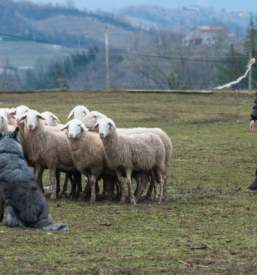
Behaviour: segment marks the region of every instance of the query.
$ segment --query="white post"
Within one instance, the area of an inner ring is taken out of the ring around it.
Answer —
[[[249,60],[253,59],[252,58],[252,28],[250,25],[249,32]],[[252,75],[252,71],[250,68],[248,80],[249,95],[251,95],[251,90],[252,86],[251,88]]]

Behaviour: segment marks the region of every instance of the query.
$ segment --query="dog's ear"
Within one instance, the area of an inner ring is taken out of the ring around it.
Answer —
[[[19,127],[16,127],[14,131],[15,138],[17,139],[19,131]]]
[[[0,138],[4,137],[3,136],[3,135],[0,131]]]
[[[10,134],[10,137],[17,140],[19,131],[19,127],[16,127],[14,131]]]

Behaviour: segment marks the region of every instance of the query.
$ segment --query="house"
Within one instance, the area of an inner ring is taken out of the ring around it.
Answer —
[[[189,36],[186,37],[185,42],[188,45],[212,44],[213,44],[217,43],[216,42],[221,40],[226,41],[233,41],[237,38],[235,34],[229,34],[224,26],[197,26],[192,29],[191,30]]]

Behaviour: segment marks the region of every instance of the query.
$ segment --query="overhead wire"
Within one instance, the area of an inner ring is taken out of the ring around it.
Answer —
[[[202,62],[223,63],[231,63],[232,61],[221,60],[203,59],[188,58],[175,56],[159,55],[154,55],[144,54],[138,53],[126,52],[123,50],[121,51],[109,50],[109,54],[123,55],[127,55],[145,58],[150,58],[165,59],[174,60],[187,61]],[[81,46],[68,44],[58,43],[51,42],[37,39],[28,38],[20,36],[13,35],[2,33],[0,33],[0,36],[8,37],[21,40],[39,43],[57,46],[60,46],[70,48],[87,49],[88,51],[88,48]],[[95,54],[100,53],[105,53],[105,50],[100,50],[100,49],[95,52],[91,55]],[[229,56],[216,56],[212,58],[221,57],[225,57],[227,58]],[[239,56],[241,57],[236,57],[239,58],[248,58],[245,56]]]

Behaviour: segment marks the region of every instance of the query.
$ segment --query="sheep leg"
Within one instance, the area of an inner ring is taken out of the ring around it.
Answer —
[[[81,177],[81,173],[79,172],[74,172],[74,183],[76,187],[76,196],[79,197],[79,196],[82,191]]]
[[[0,196],[0,222],[2,222],[4,217],[4,212],[5,208],[4,205],[4,201],[1,195]]]
[[[96,181],[97,177],[94,175],[90,175],[89,180],[91,189],[91,193],[90,202],[93,203],[95,201],[96,197],[95,189]]]
[[[130,197],[130,203],[132,204],[136,204],[136,201],[134,195],[132,186],[131,177],[132,170],[128,168],[124,169],[126,170],[127,184],[129,189]]]
[[[83,173],[88,179],[88,181],[84,190],[82,193],[80,193],[79,199],[81,200],[85,200],[84,199],[90,189],[90,184],[89,177],[90,177],[87,173]]]
[[[163,194],[163,184],[164,186],[163,179],[162,174],[163,174],[160,168],[157,167],[156,170],[156,177],[157,181],[160,185],[160,192],[158,200],[159,203],[162,202]]]
[[[116,192],[116,199],[119,200],[120,200],[121,196],[121,193],[119,183],[116,178],[115,182]]]
[[[106,182],[107,181],[103,180],[103,188],[102,195],[106,196],[104,195],[108,194],[108,187],[106,186]]]
[[[114,184],[111,179],[107,178],[103,178],[103,182],[105,186],[107,194],[107,198],[108,200],[112,200],[115,196],[114,189]]]
[[[56,170],[56,190],[57,196],[60,192],[60,171]]]
[[[56,184],[56,168],[52,168],[50,169],[49,167],[50,180],[52,187],[52,193],[50,199],[56,199],[57,195]]]
[[[134,195],[135,195],[137,203],[139,201],[141,194],[141,178],[137,173],[136,177],[134,174],[134,177],[136,181],[137,185],[136,190]]]
[[[151,197],[153,188],[155,184],[155,177],[153,171],[151,170],[150,172],[151,180],[149,188],[146,196],[145,199],[149,199]],[[158,193],[158,188],[157,191]]]
[[[43,185],[42,180],[44,169],[40,166],[42,165],[36,164],[34,170],[34,175],[40,188],[43,193],[44,193]]]
[[[116,172],[119,184],[120,194],[120,201],[121,203],[125,203],[126,201],[125,191],[124,188],[122,176],[120,171],[118,170],[116,170]]]
[[[149,181],[149,178],[147,173],[145,172],[146,173],[142,173],[141,176],[141,187],[140,198],[142,197],[143,193],[145,190]]]
[[[79,193],[82,192],[82,177],[80,172],[77,172],[78,180],[78,191]]]
[[[167,188],[168,174],[166,173],[165,172],[164,179],[163,194],[163,200],[166,200],[167,198]]]
[[[67,190],[68,183],[69,177],[72,183],[72,177],[70,178],[70,173],[65,173],[65,177],[64,182],[61,193],[62,196],[65,196],[67,191]]]

